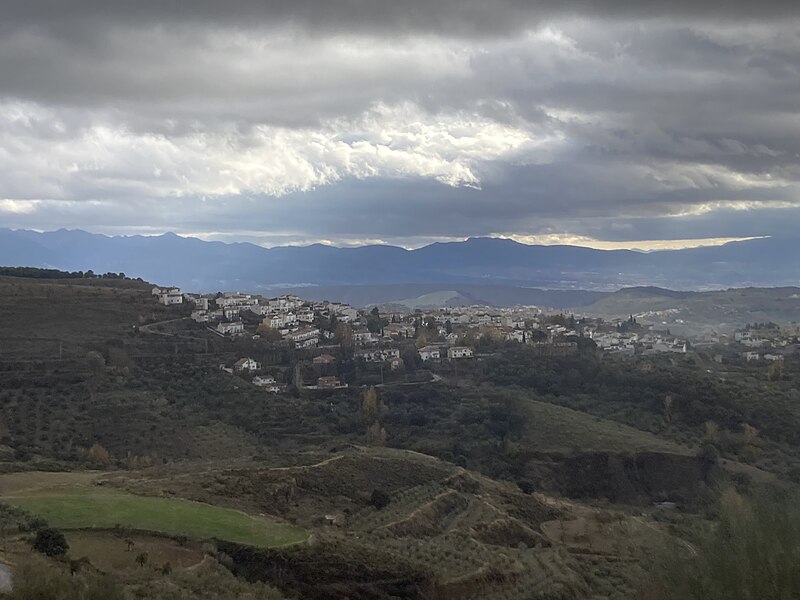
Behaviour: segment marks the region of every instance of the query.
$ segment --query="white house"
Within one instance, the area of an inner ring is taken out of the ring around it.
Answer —
[[[163,288],[157,286],[152,288],[151,294],[155,296],[160,296],[164,294],[178,295],[182,294],[180,288],[172,287],[167,287]]]
[[[353,339],[355,343],[364,345],[372,343],[376,343],[378,339],[376,334],[365,330],[361,331],[355,331],[353,334]]]
[[[304,327],[295,331],[287,333],[284,338],[294,343],[296,348],[305,348],[316,347],[319,342],[320,333],[319,329],[306,327]]]
[[[242,311],[241,307],[235,306],[228,306],[223,309],[224,318],[228,319],[232,319],[240,315]]]
[[[252,380],[253,385],[260,387],[264,387],[275,384],[277,380],[270,376],[255,376]]]
[[[311,311],[301,311],[296,314],[296,319],[301,322],[310,323],[314,322],[315,314]]]
[[[240,320],[235,322],[220,322],[217,326],[217,331],[225,335],[232,335],[239,334],[244,332],[244,325]]]
[[[286,312],[282,313],[273,314],[266,316],[263,322],[274,329],[281,329],[295,324],[298,320],[296,315],[291,312]]]
[[[362,359],[367,362],[379,362],[395,360],[400,358],[400,351],[396,348],[388,348],[384,349],[361,350],[355,353],[355,357]]]
[[[437,360],[441,357],[439,347],[435,346],[425,346],[419,350],[420,357],[423,361],[432,360]]]
[[[181,304],[183,303],[183,296],[179,288],[154,288],[153,293],[156,289],[160,289],[160,293],[158,295],[159,302],[167,306]]]
[[[522,343],[526,342],[526,331],[519,329],[515,329],[505,333],[505,339],[509,341],[514,341]]]
[[[454,359],[471,358],[473,355],[473,351],[467,347],[457,346],[452,347],[448,348],[448,359]]]
[[[234,370],[238,372],[247,371],[255,371],[260,369],[260,364],[253,359],[248,357],[240,359],[234,363]]]
[[[268,304],[272,309],[287,310],[291,310],[296,309],[302,306],[303,302],[299,297],[292,295],[286,295],[268,300]]]

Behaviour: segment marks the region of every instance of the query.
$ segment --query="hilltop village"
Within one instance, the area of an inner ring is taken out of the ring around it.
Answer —
[[[177,307],[197,325],[222,338],[256,340],[274,347],[295,350],[292,375],[266,374],[262,364],[247,356],[220,367],[231,373],[250,376],[252,384],[274,394],[285,391],[288,385],[311,389],[338,389],[357,383],[421,383],[441,373],[457,372],[457,364],[487,357],[501,345],[525,344],[545,356],[576,355],[585,346],[614,358],[711,351],[715,362],[781,362],[797,345],[797,332],[790,332],[771,323],[749,325],[723,340],[690,342],[652,324],[640,324],[638,314],[625,319],[606,320],[580,315],[567,315],[536,306],[490,307],[481,305],[423,310],[395,306],[360,309],[341,302],[305,300],[295,294],[269,298],[235,291],[201,295],[182,292],[179,288],[153,287],[152,294],[163,306]]]
[[[423,367],[453,368],[453,363],[473,360],[491,354],[499,344],[513,343],[531,345],[544,355],[563,356],[578,353],[581,345],[589,344],[611,354],[687,353],[688,342],[649,327],[639,326],[634,319],[607,321],[547,312],[538,306],[499,308],[483,306],[421,310],[358,309],[345,303],[325,301],[306,301],[293,294],[269,298],[235,292],[203,295],[184,293],[178,288],[154,287],[152,293],[162,305],[181,307],[197,325],[223,338],[247,338],[303,352],[312,377],[310,383],[303,375],[303,365],[297,367],[291,382],[305,388],[335,389],[349,385],[341,368],[343,362],[354,362],[362,371],[379,373],[381,384],[389,378],[409,383],[422,382],[411,375]],[[252,374],[252,383],[270,392],[282,392],[290,382],[263,375],[262,365],[250,357],[242,357],[234,364],[220,366],[231,373]]]

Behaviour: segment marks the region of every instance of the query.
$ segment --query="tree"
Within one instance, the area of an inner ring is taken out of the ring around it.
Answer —
[[[370,332],[375,333],[379,333],[388,322],[388,320],[381,317],[378,309],[376,305],[370,312],[367,316],[366,321],[367,328]]]
[[[60,530],[51,527],[47,527],[38,530],[34,539],[33,545],[33,549],[49,557],[64,556],[68,550],[69,546],[64,535]]]
[[[386,431],[379,423],[375,422],[367,428],[367,443],[372,446],[384,446],[386,443],[387,435]]]
[[[362,416],[366,430],[367,441],[368,445],[381,446],[385,445],[387,435],[385,430],[381,425],[381,420],[386,412],[386,408],[379,397],[374,387],[370,387],[365,390],[362,405]]]
[[[381,402],[374,387],[371,386],[365,390],[362,403],[362,417],[366,426],[369,426],[378,421],[382,415],[381,414]]]
[[[335,337],[343,351],[348,352],[354,348],[353,333],[352,327],[346,323],[339,323],[336,329]]]
[[[663,402],[664,410],[663,416],[666,426],[669,426],[672,422],[672,414],[673,398],[672,394],[668,393],[665,397]]]

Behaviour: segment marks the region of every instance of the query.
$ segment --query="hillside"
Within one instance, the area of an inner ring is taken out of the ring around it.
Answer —
[[[629,288],[607,295],[588,305],[576,306],[572,309],[577,313],[609,318],[623,318],[634,314],[638,321],[667,327],[676,334],[695,338],[701,335],[716,332],[728,334],[747,324],[771,322],[787,325],[797,324],[800,320],[800,287],[777,287],[773,288],[746,288],[704,292],[678,292],[655,288]]]
[[[584,344],[578,354],[545,356],[533,346],[500,342],[463,367],[445,363],[426,366],[438,377],[375,386],[376,410],[386,440],[375,441],[367,427],[367,369],[340,361],[354,385],[336,390],[313,390],[289,384],[285,392],[271,394],[218,367],[250,355],[283,382],[308,365],[314,353],[253,336],[225,339],[184,317],[187,307],[162,307],[151,297],[149,284],[128,279],[0,279],[0,309],[6,314],[0,332],[0,513],[26,529],[41,516],[65,531],[69,544],[141,597],[163,598],[157,590],[190,589],[198,569],[212,569],[215,586],[256,593],[256,581],[268,585],[262,598],[305,597],[318,599],[461,598],[540,598],[626,600],[633,597],[652,553],[713,511],[719,490],[733,484],[745,489],[764,481],[788,484],[800,474],[800,413],[796,399],[800,368],[790,355],[778,379],[758,365],[725,365],[723,373],[699,355],[608,360]],[[30,559],[30,536],[16,526],[1,532],[0,559],[13,563]],[[692,300],[698,295],[639,289],[625,292],[632,299]],[[152,557],[152,570],[134,566],[142,550]]]

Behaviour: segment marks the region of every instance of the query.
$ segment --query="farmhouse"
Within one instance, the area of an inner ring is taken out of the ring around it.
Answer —
[[[236,321],[234,322],[222,322],[218,324],[216,329],[220,333],[224,335],[232,335],[239,334],[244,332],[244,324],[240,321]]]
[[[323,365],[336,363],[336,358],[329,354],[323,354],[312,359],[313,364],[318,364]]]
[[[251,358],[242,358],[234,363],[234,370],[238,372],[247,371],[255,371],[260,369],[260,364]]]
[[[461,346],[453,346],[448,349],[448,359],[455,359],[470,358],[474,355],[470,348]]]
[[[430,345],[422,348],[419,351],[420,358],[424,361],[431,360],[438,360],[440,357],[440,351],[439,347]]]
[[[181,304],[183,303],[183,296],[179,288],[154,288],[153,291],[154,295],[156,289],[160,289],[160,293],[157,294],[159,302],[167,306]]]
[[[319,377],[317,380],[317,387],[321,389],[335,389],[341,387],[345,387],[336,376],[327,376],[325,377]]]

